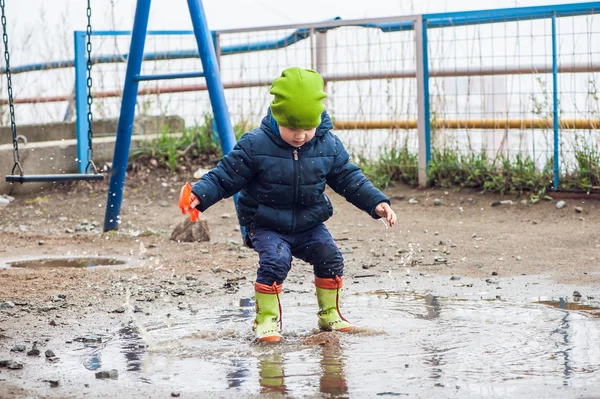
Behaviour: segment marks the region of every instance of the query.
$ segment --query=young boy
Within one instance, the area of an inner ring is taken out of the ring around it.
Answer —
[[[333,125],[323,103],[325,96],[323,78],[316,72],[295,67],[287,69],[273,82],[270,92],[275,97],[260,127],[242,136],[232,151],[222,158],[218,165],[193,186],[191,206],[202,212],[220,200],[240,192],[237,211],[240,224],[246,228],[246,244],[259,253],[259,266],[255,283],[256,313],[253,330],[259,341],[280,341],[281,308],[279,298],[283,283],[291,267],[292,255],[311,264],[314,270],[318,305],[318,326],[325,330],[348,331],[355,327],[341,316],[339,309],[339,293],[343,280],[343,258],[324,222],[333,215],[332,203],[324,192],[326,184],[353,204],[376,218],[384,217],[391,227],[396,223],[396,215],[390,207],[388,198],[372,185],[357,166],[351,163],[348,154],[338,137],[331,133]]]

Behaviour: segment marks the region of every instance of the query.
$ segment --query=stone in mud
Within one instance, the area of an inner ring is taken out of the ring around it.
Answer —
[[[180,397],[180,393],[178,392],[172,392],[171,395],[171,397]]]
[[[303,343],[306,345],[339,345],[340,341],[339,334],[334,332],[323,332],[304,338]]]
[[[101,343],[102,341],[102,337],[97,335],[85,335],[87,336],[83,336],[75,338],[74,341],[85,343]]]
[[[412,198],[410,199],[409,199],[408,203],[412,205],[418,204],[418,201],[416,199]]]
[[[23,369],[23,364],[20,362],[11,360],[7,363],[6,367],[9,369],[15,370],[19,369]]]
[[[95,377],[98,379],[118,379],[118,371],[115,369],[111,370],[103,370],[95,373]]]
[[[15,307],[15,303],[11,301],[8,301],[0,303],[0,309],[10,309]]]
[[[438,206],[441,205],[442,201],[440,199],[436,198],[435,200],[434,198],[434,206]]]
[[[186,218],[176,226],[171,235],[170,239],[179,242],[189,242],[210,241],[210,233],[208,223],[206,219],[199,219],[197,222],[193,223],[188,218]]]
[[[50,379],[48,380],[44,380],[44,382],[48,382],[52,388],[60,386],[59,385],[59,380],[57,379]]]
[[[562,201],[560,201],[556,203],[556,207],[557,209],[561,209],[565,207],[567,205],[566,202],[561,200]]]
[[[453,276],[455,275],[451,276],[450,280],[455,281],[455,280],[459,280],[462,278],[459,276]]]
[[[583,213],[583,209],[580,207],[575,207],[574,209],[576,213]]]
[[[52,358],[56,356],[54,352],[51,350],[46,350],[45,353],[45,357],[48,358]]]
[[[122,306],[119,307],[109,312],[110,313],[123,313],[127,310]]]
[[[40,350],[34,347],[34,348],[27,352],[27,355],[30,356],[39,356],[40,354]]]
[[[26,346],[24,345],[16,345],[11,348],[11,352],[24,352],[26,350]]]

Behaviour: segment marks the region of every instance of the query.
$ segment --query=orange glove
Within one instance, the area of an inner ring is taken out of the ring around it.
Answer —
[[[189,182],[186,183],[182,188],[180,193],[178,205],[184,215],[189,213],[191,222],[195,222],[198,220],[200,212],[195,208],[191,206],[192,200],[192,188]]]

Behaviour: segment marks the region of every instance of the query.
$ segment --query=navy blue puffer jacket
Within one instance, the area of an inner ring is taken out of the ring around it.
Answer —
[[[379,218],[373,211],[377,204],[389,201],[387,197],[372,185],[357,166],[350,162],[349,156],[339,138],[329,131],[334,127],[326,111],[322,115],[322,120],[312,140],[297,149],[286,143],[281,137],[269,110],[260,127],[242,136],[233,149],[221,159],[217,167],[202,177],[193,187],[192,191],[200,200],[199,211],[204,211],[218,201],[240,192],[238,200],[238,218],[242,226],[268,228],[281,233],[291,233],[305,231],[329,219],[333,213],[331,202],[324,192],[326,184],[357,207],[368,213],[374,218]]]

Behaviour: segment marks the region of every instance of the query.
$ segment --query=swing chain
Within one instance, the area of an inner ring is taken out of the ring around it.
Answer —
[[[91,38],[92,33],[91,22],[91,0],[87,0],[87,42],[86,46],[87,52],[87,100],[88,110],[87,114],[88,128],[88,164],[86,168],[86,173],[90,173],[90,167],[95,175],[97,172],[97,168],[93,161],[93,148],[92,141],[93,137],[92,124],[93,120],[92,107],[93,100],[92,93],[92,66],[91,53],[92,49]]]
[[[9,107],[13,144],[13,153],[14,165],[11,173],[14,175],[15,169],[18,169],[20,175],[23,176],[23,171],[20,160],[18,145],[18,140],[16,128],[12,83],[12,76],[10,68],[10,57],[7,32],[5,10],[5,0],[0,0],[1,16],[1,21],[3,29],[3,39],[5,51],[4,52],[4,56],[6,64],[6,69],[8,92]]]

